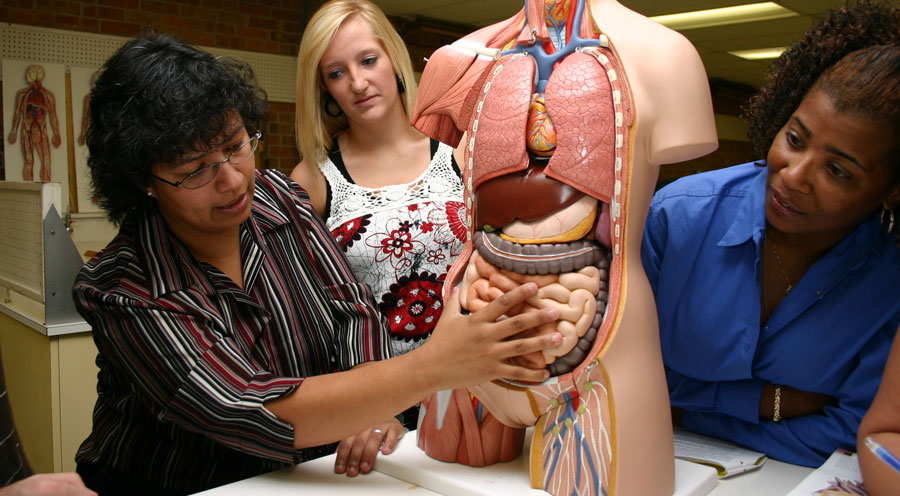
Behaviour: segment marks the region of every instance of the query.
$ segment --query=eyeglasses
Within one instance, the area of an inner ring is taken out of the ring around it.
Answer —
[[[183,187],[187,189],[197,189],[204,186],[212,181],[217,175],[220,166],[226,163],[236,166],[244,162],[252,156],[257,148],[261,134],[258,130],[252,137],[238,146],[225,160],[204,166],[189,174],[181,180],[177,182],[172,182],[150,173],[152,177],[167,184],[177,187]]]

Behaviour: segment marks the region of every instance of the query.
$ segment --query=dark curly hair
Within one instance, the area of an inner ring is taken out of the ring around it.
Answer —
[[[238,114],[249,134],[260,129],[268,112],[267,96],[256,82],[252,69],[244,62],[230,58],[217,58],[169,35],[148,31],[124,44],[103,66],[90,94],[90,124],[86,138],[89,154],[88,161],[94,193],[111,221],[119,225],[130,212],[154,208],[153,200],[148,197],[145,190],[150,180],[150,169],[157,163],[175,163],[185,155],[206,152],[221,145],[221,138],[231,117]]]
[[[854,5],[847,5],[837,10],[828,10],[822,17],[820,21],[770,65],[768,75],[759,93],[751,98],[744,110],[744,116],[748,123],[748,135],[756,156],[765,157],[776,135],[800,104],[804,97],[823,72],[851,52],[874,45],[887,45],[900,43],[900,9],[882,1],[864,1]]]

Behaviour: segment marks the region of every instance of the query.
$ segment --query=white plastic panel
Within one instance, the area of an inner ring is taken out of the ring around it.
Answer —
[[[22,183],[0,182],[0,284],[39,302],[43,302],[43,283],[44,279],[43,260],[43,212],[41,183]]]

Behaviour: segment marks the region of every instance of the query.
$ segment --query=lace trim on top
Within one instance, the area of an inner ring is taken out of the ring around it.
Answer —
[[[407,205],[438,200],[457,201],[462,197],[463,191],[462,183],[452,164],[452,148],[445,144],[440,143],[427,168],[418,178],[409,183],[392,185],[376,188],[366,188],[348,181],[329,157],[318,165],[328,183],[331,196],[331,204],[327,216],[326,225],[330,231],[347,221],[375,211],[398,208]]]

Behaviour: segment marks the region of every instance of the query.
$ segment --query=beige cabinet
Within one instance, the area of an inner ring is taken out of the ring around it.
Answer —
[[[98,368],[94,365],[97,352],[88,326],[85,322],[71,324],[61,329],[37,325],[0,304],[0,346],[10,402],[20,438],[33,469],[37,472],[75,471],[74,456],[80,444],[90,434],[92,410],[97,397],[96,386]]]

